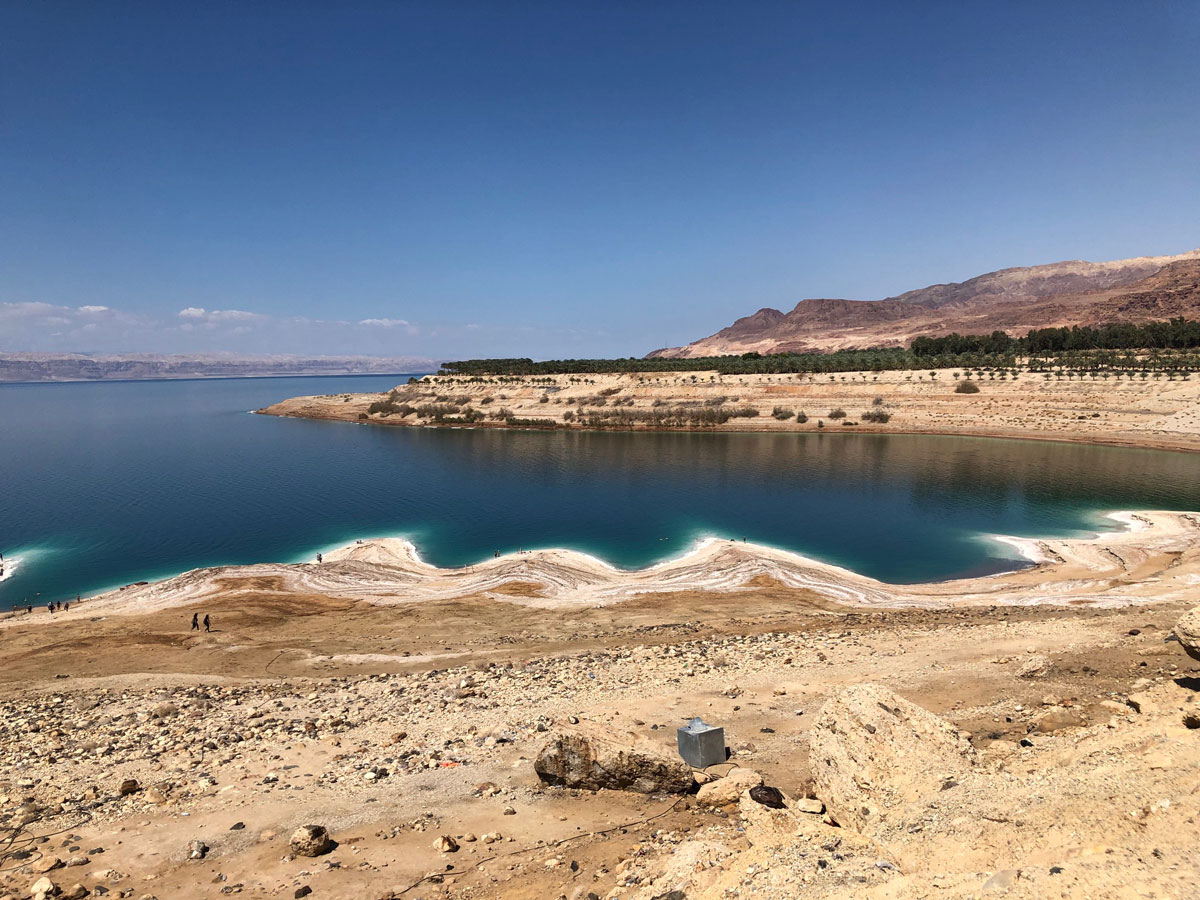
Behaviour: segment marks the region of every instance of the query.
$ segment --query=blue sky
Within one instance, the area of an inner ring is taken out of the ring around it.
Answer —
[[[75,2],[15,0],[0,5],[0,350],[163,351],[565,356],[634,355],[699,338],[764,305],[788,309],[805,296],[874,299],[1011,265],[1182,252],[1200,246],[1200,5],[1193,2],[655,3]]]

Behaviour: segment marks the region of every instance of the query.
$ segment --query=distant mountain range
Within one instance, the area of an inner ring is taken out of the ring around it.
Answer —
[[[709,337],[681,347],[653,351],[651,357],[693,357],[739,354],[755,351],[762,353],[825,351],[855,347],[907,345],[916,336],[987,333],[999,329],[1018,336],[1036,328],[1125,322],[1138,324],[1180,316],[1200,319],[1200,249],[1176,256],[1142,257],[1106,262],[1067,261],[1031,267],[1002,269],[959,283],[939,284],[880,300],[803,299],[788,313],[765,307]]]
[[[200,355],[156,355],[152,354],[106,355],[40,353],[0,353],[0,382],[46,382],[279,376],[292,375],[336,375],[413,373],[437,371],[438,363],[428,358],[412,357],[383,358],[359,357],[240,356],[220,354]]]

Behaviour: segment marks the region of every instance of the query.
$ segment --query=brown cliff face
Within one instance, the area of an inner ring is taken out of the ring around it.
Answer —
[[[1035,328],[1119,322],[1141,323],[1179,316],[1200,317],[1200,254],[1199,250],[1173,257],[1143,257],[1104,263],[1074,261],[996,271],[959,283],[935,285],[877,301],[810,299],[800,301],[788,314],[766,307],[709,337],[683,347],[655,351],[651,356],[692,357],[756,352],[825,351],[853,347],[904,345],[919,335],[936,336],[951,333],[985,333],[999,328],[1019,335]]]

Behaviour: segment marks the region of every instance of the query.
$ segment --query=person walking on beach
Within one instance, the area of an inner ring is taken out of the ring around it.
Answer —
[[[199,630],[199,618],[198,613],[194,613],[191,622],[191,630]]]
[[[210,615],[206,614],[203,620],[204,631],[209,633],[211,624]]]
[[[320,564],[323,562],[323,557],[321,553],[318,553],[316,559],[317,559],[317,563]]]

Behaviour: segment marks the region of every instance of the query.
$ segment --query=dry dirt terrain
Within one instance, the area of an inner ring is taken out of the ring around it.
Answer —
[[[394,389],[395,412],[369,412],[371,404],[388,400],[387,394],[348,394],[291,398],[259,411],[267,414],[399,426],[584,428],[595,415],[612,420],[605,427],[641,428],[642,424],[621,425],[614,417],[625,411],[640,413],[716,410],[738,413],[721,424],[702,426],[705,430],[732,431],[934,433],[1047,439],[1190,450],[1200,449],[1200,378],[1082,378],[1023,372],[1016,377],[989,377],[978,382],[979,393],[956,393],[956,386],[966,379],[960,369],[947,370],[826,375],[722,375],[715,372],[540,376],[475,379],[459,376],[430,376]],[[887,413],[888,422],[873,424],[862,417],[873,410]],[[844,418],[829,415],[838,409],[846,413]]]
[[[702,589],[633,581],[604,601],[573,602],[558,559],[502,558],[503,570],[444,576],[409,568],[386,541],[351,545],[319,565],[229,567],[88,599],[67,612],[4,618],[0,654],[1,897],[157,897],[504,898],[949,897],[1193,897],[1197,888],[1200,799],[1200,668],[1173,633],[1181,616],[1200,600],[1200,548],[1192,515],[1138,512],[1129,532],[1088,540],[1037,543],[1046,558],[1037,568],[947,589],[911,588],[931,609],[835,590],[823,580],[788,584],[786,568],[731,575]],[[725,728],[728,762],[687,775],[703,783],[683,793],[571,788],[538,778],[544,748],[573,735],[600,736],[678,767],[674,730],[695,715]],[[294,830],[309,823],[327,828],[332,843],[322,846],[291,842]],[[780,810],[759,804],[748,790],[760,780],[779,791]],[[212,616],[213,631],[190,629],[192,613]],[[992,604],[983,600],[992,581],[1006,584]],[[981,598],[963,606],[958,590]]]

